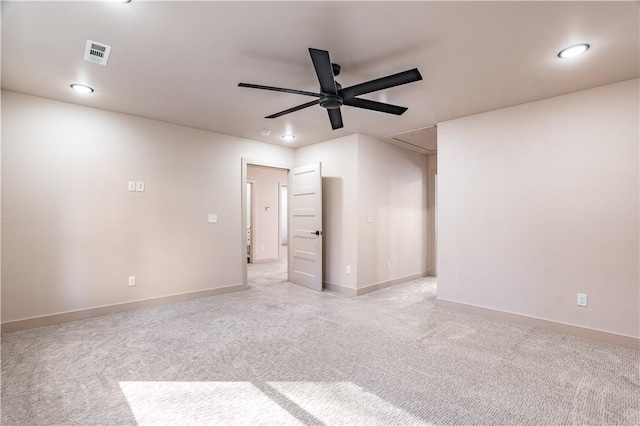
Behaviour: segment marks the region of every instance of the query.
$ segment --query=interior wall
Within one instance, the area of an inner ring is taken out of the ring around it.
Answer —
[[[358,192],[357,171],[359,167],[357,155],[357,134],[344,137],[296,149],[295,158],[296,164],[300,166],[318,162],[322,162],[323,208],[323,280],[329,285],[345,287],[355,291],[358,274],[357,261],[358,237],[357,232]],[[351,267],[351,273],[346,272],[347,265]]]
[[[439,233],[438,240],[438,298],[634,337],[640,336],[639,283],[639,139],[639,84],[637,79],[438,124]],[[588,307],[576,306],[577,293],[588,294]]]
[[[426,155],[382,142],[369,136],[358,134],[358,276],[357,285],[359,289],[393,280],[416,275],[426,275],[428,267],[427,165],[429,160]]]
[[[291,149],[151,120],[6,91],[2,91],[2,322],[240,284],[243,276],[241,226],[241,157],[248,157],[273,162],[293,164],[294,153]],[[127,181],[145,181],[145,192],[128,192]],[[208,213],[217,213],[217,223],[208,223]],[[136,275],[136,286],[129,287],[127,278]]]
[[[437,154],[428,155],[428,187],[427,189],[428,205],[428,266],[429,276],[437,276],[437,204],[436,200],[437,196],[437,191],[436,189],[437,181],[436,177],[437,173]]]
[[[287,184],[288,170],[282,169],[252,165],[247,165],[247,179],[253,181],[254,196],[253,225],[254,238],[253,261],[258,262],[278,259],[280,246],[280,219],[279,210],[280,184]]]

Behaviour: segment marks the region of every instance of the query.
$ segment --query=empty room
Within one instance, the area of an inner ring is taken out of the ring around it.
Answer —
[[[1,1],[1,137],[0,256],[1,380],[0,425],[507,425],[640,425],[640,3],[636,1],[543,2],[371,1],[103,1],[75,2]]]

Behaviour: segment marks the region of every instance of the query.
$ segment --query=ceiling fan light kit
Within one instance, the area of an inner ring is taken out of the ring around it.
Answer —
[[[340,109],[343,105],[397,115],[403,114],[409,108],[358,98],[357,96],[421,80],[422,77],[417,68],[369,81],[345,88],[335,81],[335,77],[339,75],[341,70],[340,65],[331,63],[328,51],[310,48],[309,52],[321,87],[319,93],[239,82],[238,86],[257,89],[276,91],[319,98],[311,101],[265,117],[269,119],[275,118],[315,105],[319,105],[327,110],[332,128],[334,130],[344,127]]]

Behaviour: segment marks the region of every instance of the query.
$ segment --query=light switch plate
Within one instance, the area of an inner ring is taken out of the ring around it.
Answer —
[[[208,213],[208,222],[211,223],[217,223],[217,214],[210,213],[209,215]]]
[[[137,181],[136,184],[136,191],[139,192],[144,192],[145,190],[145,185],[144,181]]]
[[[136,182],[134,181],[129,181],[128,184],[128,191],[133,192],[137,191],[136,190]]]
[[[374,219],[373,220],[373,215],[369,214],[367,214],[366,219],[367,223],[373,223]]]

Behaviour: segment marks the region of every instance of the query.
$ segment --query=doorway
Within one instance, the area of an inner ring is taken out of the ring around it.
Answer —
[[[271,266],[283,265],[285,271],[284,280],[311,288],[322,292],[322,249],[323,245],[322,218],[322,181],[321,164],[317,163],[293,168],[268,162],[250,160],[242,158],[241,192],[242,260],[241,264],[243,284],[248,287],[248,265],[254,271],[256,263]],[[282,245],[284,231],[286,231],[287,246]],[[254,183],[250,188],[246,183],[251,181]],[[250,252],[250,266],[246,259]],[[251,233],[247,234],[248,223]]]
[[[286,250],[282,248],[282,234],[286,235],[288,222],[282,218],[287,218],[287,209],[286,190],[289,167],[283,165],[243,159],[242,168],[242,220],[243,238],[242,243],[244,284],[248,284],[247,277],[247,269],[266,268],[275,271],[279,268],[287,271]]]

